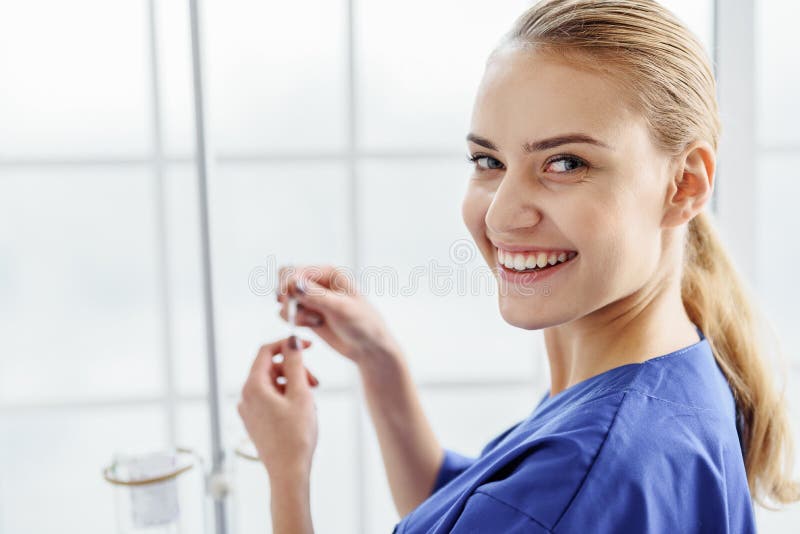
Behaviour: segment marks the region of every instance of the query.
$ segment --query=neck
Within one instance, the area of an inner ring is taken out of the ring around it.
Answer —
[[[551,380],[550,396],[554,396],[565,389],[595,375],[626,364],[641,363],[654,357],[669,353],[697,342],[699,337],[682,304],[679,276],[673,276],[644,287],[577,320],[545,329],[544,336],[550,366]]]

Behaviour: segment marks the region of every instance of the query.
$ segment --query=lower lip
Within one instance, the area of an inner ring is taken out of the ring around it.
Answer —
[[[500,277],[507,282],[523,284],[530,284],[534,282],[547,279],[557,274],[575,261],[580,255],[576,255],[571,259],[542,270],[523,272],[517,271],[506,267],[498,262],[497,266]]]

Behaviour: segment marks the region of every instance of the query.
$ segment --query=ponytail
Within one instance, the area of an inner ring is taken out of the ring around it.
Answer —
[[[701,211],[688,225],[682,286],[682,300],[689,317],[701,330],[708,340],[718,364],[731,386],[739,414],[741,442],[751,495],[763,506],[771,508],[768,501],[784,504],[800,499],[800,489],[796,481],[790,479],[793,457],[793,444],[783,392],[778,393],[765,360],[765,346],[761,341],[761,326],[766,326],[726,252],[707,214]]]

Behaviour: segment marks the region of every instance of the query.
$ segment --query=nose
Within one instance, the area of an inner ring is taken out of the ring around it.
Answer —
[[[485,224],[490,233],[498,236],[507,235],[536,226],[541,219],[541,213],[536,204],[539,195],[531,182],[531,177],[512,173],[509,168],[500,183],[494,194],[490,205],[485,216]]]

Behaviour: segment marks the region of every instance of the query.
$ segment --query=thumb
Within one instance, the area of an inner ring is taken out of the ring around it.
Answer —
[[[287,395],[295,395],[304,391],[310,389],[306,370],[303,363],[300,341],[294,334],[286,339],[285,346],[283,352],[285,357],[283,362],[284,374],[286,381],[285,387]]]
[[[298,278],[295,287],[295,293],[299,303],[310,309],[315,309],[324,313],[335,310],[339,308],[342,295],[314,281],[307,278]]]

